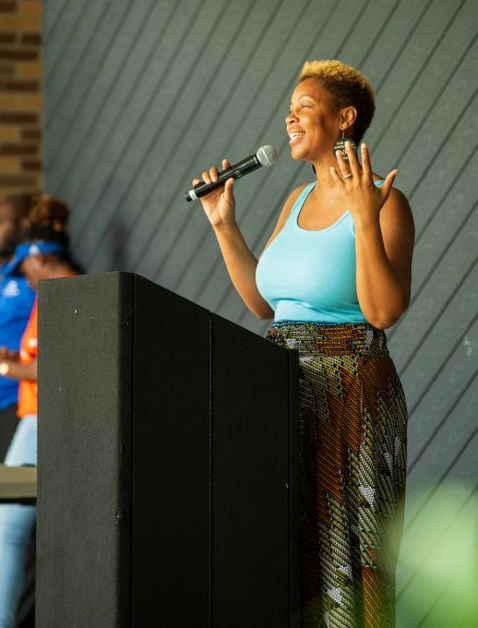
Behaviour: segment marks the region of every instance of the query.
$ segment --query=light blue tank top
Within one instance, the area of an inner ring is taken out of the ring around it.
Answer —
[[[345,323],[366,322],[359,305],[356,290],[356,269],[355,236],[352,216],[348,210],[330,227],[320,230],[306,230],[300,227],[298,223],[300,213],[306,199],[315,186],[315,181],[305,187],[297,199],[286,222],[278,235],[267,248],[259,260],[256,272],[256,280],[259,291],[275,312],[274,321],[299,321],[325,323]],[[375,184],[381,185],[382,181]]]

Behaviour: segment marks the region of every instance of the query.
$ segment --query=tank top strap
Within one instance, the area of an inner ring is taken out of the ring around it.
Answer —
[[[316,184],[315,180],[314,182],[307,184],[301,192],[294,203],[294,204],[289,215],[289,218],[293,216],[297,216],[304,204],[306,199]]]

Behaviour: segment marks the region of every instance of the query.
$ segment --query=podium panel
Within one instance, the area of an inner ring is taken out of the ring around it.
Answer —
[[[107,273],[41,282],[39,292],[39,432],[37,552],[37,623],[38,628],[134,627],[283,628],[298,625],[297,356],[132,273]]]

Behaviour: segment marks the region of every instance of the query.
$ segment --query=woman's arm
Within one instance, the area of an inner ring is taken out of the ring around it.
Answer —
[[[393,189],[380,213],[379,220],[367,221],[355,226],[357,266],[356,277],[358,300],[364,315],[371,324],[380,329],[385,329],[395,324],[407,308],[411,297],[411,266],[414,238],[414,226],[410,208],[406,199],[398,190]]]
[[[258,291],[255,276],[258,261],[249,248],[237,223],[235,213],[235,200],[233,192],[233,185],[234,181],[231,177],[225,184],[224,187],[214,191],[201,199],[202,205],[214,231],[228,272],[235,289],[250,311],[258,318],[263,320],[273,318],[274,312]],[[290,198],[284,207],[276,227],[268,243],[277,235],[292,205]],[[203,180],[207,183],[217,180],[218,172],[217,168],[212,168],[208,171],[203,173]],[[222,163],[224,169],[230,167],[230,162],[225,159]],[[200,181],[195,179],[192,184],[196,184]]]
[[[36,358],[31,362],[27,364],[22,364],[15,360],[7,358],[0,360],[0,375],[17,380],[37,381],[37,360]]]
[[[235,289],[250,311],[258,318],[264,320],[273,318],[274,312],[258,291],[255,278],[256,269],[258,261],[249,248],[237,224],[229,223],[220,227],[215,227],[214,231],[228,272]]]
[[[414,226],[412,214],[407,200],[403,194],[391,186],[398,173],[397,169],[391,172],[380,187],[375,186],[367,147],[362,144],[362,168],[352,149],[348,151],[349,165],[338,155],[339,168],[342,179],[333,171],[337,184],[342,186],[347,204],[353,216],[356,240],[356,280],[358,300],[364,316],[371,324],[380,329],[385,329],[395,324],[409,305],[411,293],[411,268],[414,239]],[[343,179],[349,172],[354,176]]]

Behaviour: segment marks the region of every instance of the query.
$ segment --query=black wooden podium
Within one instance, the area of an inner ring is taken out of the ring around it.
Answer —
[[[297,356],[139,276],[118,272],[41,282],[39,292],[39,456],[38,469],[37,628],[157,628],[281,628],[298,626],[298,552],[297,423],[298,371]]]

